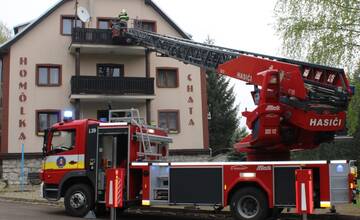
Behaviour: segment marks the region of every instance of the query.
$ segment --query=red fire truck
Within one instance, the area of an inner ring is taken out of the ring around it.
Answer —
[[[290,161],[290,151],[315,148],[321,143],[334,140],[335,131],[343,130],[346,116],[345,112],[352,92],[343,70],[330,67],[214,46],[157,34],[134,28],[128,28],[115,32],[115,39],[121,38],[120,43],[141,45],[160,54],[227,75],[254,85],[253,99],[257,107],[253,112],[243,112],[252,133],[234,147],[239,151],[247,153],[247,161],[235,162],[167,162],[168,147],[172,140],[162,129],[145,125],[135,109],[109,112],[109,122],[105,123],[90,119],[76,120],[65,120],[54,125],[44,133],[44,164],[42,174],[42,190],[44,198],[51,200],[57,200],[63,197],[67,213],[73,216],[83,216],[90,211],[105,205],[119,210],[136,205],[150,206],[163,205],[205,205],[220,209],[229,205],[235,219],[259,220],[276,213],[279,208],[297,207],[299,213],[304,212],[312,213],[313,208],[327,208],[336,204],[352,202],[354,198],[355,180],[355,170],[348,161]]]

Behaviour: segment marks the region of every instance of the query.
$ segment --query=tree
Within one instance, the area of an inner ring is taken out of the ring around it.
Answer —
[[[286,55],[298,59],[303,59],[313,62],[333,66],[348,67],[352,82],[360,92],[360,53],[360,0],[278,0],[275,7],[276,29],[283,41],[283,50]],[[348,133],[355,137],[351,140],[322,144],[319,148],[306,152],[297,153],[292,155],[295,159],[360,159],[360,152],[358,148],[360,141],[360,94],[357,92],[352,98],[348,110],[348,119],[347,121]]]
[[[352,83],[360,89],[360,53],[360,0],[278,0],[275,7],[276,29],[283,41],[283,48],[286,55],[292,57],[299,59],[305,59],[311,62],[333,66],[337,66],[348,67],[351,74]],[[347,125],[350,134],[354,134],[360,122],[357,117],[360,113],[360,99],[359,94],[355,94],[351,101],[348,113],[348,121]]]
[[[4,23],[0,21],[0,44],[1,44],[7,40],[11,37],[11,32],[9,28],[7,28],[7,27]]]
[[[235,143],[239,142],[249,134],[249,133],[246,127],[238,127],[235,131],[232,138],[233,138],[233,142]]]
[[[238,127],[235,131],[233,135],[233,142],[236,143],[240,142],[242,139],[246,137],[249,133],[246,127]],[[237,152],[233,147],[227,155],[227,160],[230,161],[241,161],[246,160],[246,154],[244,153]]]
[[[207,72],[207,81],[208,103],[210,116],[209,121],[209,141],[214,155],[222,153],[222,150],[227,149],[233,148],[234,140],[234,134],[239,125],[239,120],[237,116],[238,112],[238,106],[235,105],[235,97],[233,87],[229,87],[229,79],[225,78],[227,77],[214,72]]]
[[[360,76],[360,65],[359,65],[354,73],[355,73],[353,78],[351,82],[355,88],[355,93],[351,99],[351,101],[348,108],[347,117],[347,123],[348,133],[351,135],[355,135],[356,132],[360,129],[359,124],[360,126]]]
[[[238,107],[235,103],[234,87],[229,86],[230,80],[225,76],[215,72],[207,71],[207,90],[208,96],[209,120],[209,143],[214,156],[221,153],[228,153],[232,154],[233,150],[233,145],[247,135],[247,131],[246,128],[239,128]],[[210,44],[214,44],[214,40],[208,36],[204,43]]]
[[[296,58],[305,59],[314,62],[333,66],[338,65],[348,67],[351,72],[359,62],[360,42],[360,0],[278,0],[275,7],[276,29],[283,40],[283,48],[286,55]]]

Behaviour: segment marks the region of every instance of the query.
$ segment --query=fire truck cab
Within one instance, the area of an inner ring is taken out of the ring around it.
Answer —
[[[348,161],[255,161],[233,162],[171,162],[167,160],[168,152],[168,146],[173,140],[161,129],[144,125],[136,109],[128,110],[110,111],[108,124],[89,119],[59,122],[46,132],[44,140],[44,159],[42,177],[43,182],[42,187],[43,197],[49,200],[58,200],[63,197],[66,211],[69,215],[81,217],[86,215],[90,210],[99,210],[108,207],[115,207],[119,210],[137,205],[149,206],[166,205],[179,205],[210,206],[217,210],[229,205],[235,219],[247,219],[254,220],[263,219],[272,215],[282,208],[295,208],[298,197],[296,190],[296,171],[305,170],[312,172],[309,184],[311,191],[311,203],[314,208],[329,208],[335,204],[352,202],[354,200],[355,180],[356,173]]]
[[[134,161],[147,160],[159,161],[164,159],[168,153],[168,144],[173,140],[166,135],[166,131],[158,128],[144,125],[137,110],[132,109],[130,110],[118,110],[110,111],[109,118],[110,123],[104,123],[94,120],[89,119],[79,120],[68,120],[55,124],[46,132],[43,149],[44,155],[42,174],[43,185],[42,186],[43,197],[49,200],[58,200],[63,196],[66,210],[70,215],[77,216],[83,216],[90,210],[95,208],[95,204],[102,206],[105,202],[106,178],[105,173],[108,168],[116,167],[126,169],[126,189],[124,194],[126,201],[130,203],[138,201],[142,193],[141,189],[142,173],[137,169],[129,169],[129,163]]]

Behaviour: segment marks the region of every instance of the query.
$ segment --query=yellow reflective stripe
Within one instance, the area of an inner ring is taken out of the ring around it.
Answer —
[[[84,161],[79,161],[78,164],[78,168],[80,169],[84,169],[85,168],[85,164]]]
[[[84,169],[85,167],[85,162],[84,164],[85,159],[85,155],[83,154],[73,154],[71,155],[54,155],[46,157],[45,161],[43,163],[43,170],[47,170],[51,169],[52,170],[57,169],[55,170],[70,169]],[[75,163],[70,163],[72,162],[77,162]],[[58,163],[61,162],[61,165]],[[62,159],[61,160],[61,161],[58,160]]]
[[[85,168],[85,164],[84,161],[79,161],[78,163],[74,164],[66,163],[65,166],[61,167],[58,166],[56,162],[46,162],[44,167],[44,171],[45,170],[53,169],[51,170],[58,169],[83,169]]]

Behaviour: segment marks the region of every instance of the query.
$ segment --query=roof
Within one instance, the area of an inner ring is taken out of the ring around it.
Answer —
[[[14,37],[0,45],[0,54],[2,53],[6,53],[12,45],[20,39],[27,33],[30,31],[50,15],[61,6],[65,3],[73,0],[59,0],[54,6],[49,9],[43,14],[38,18],[29,24],[28,24],[26,28],[25,28],[14,36]],[[145,4],[150,6],[165,20],[180,34],[183,38],[190,39],[190,36],[183,31],[172,19],[168,16],[151,0],[144,0]],[[17,26],[18,27],[13,27],[15,28],[19,27]]]
[[[187,39],[191,39],[189,35],[184,32],[167,14],[162,10],[151,0],[144,0],[146,5],[148,5],[152,7],[157,13],[159,13],[162,18],[168,22],[182,37]]]
[[[0,54],[5,52],[16,42],[20,39],[27,33],[33,29],[36,25],[40,23],[46,18],[50,15],[61,6],[65,3],[72,0],[59,0],[56,4],[39,17],[32,22],[23,30],[17,34],[12,38],[1,45],[0,46]]]

